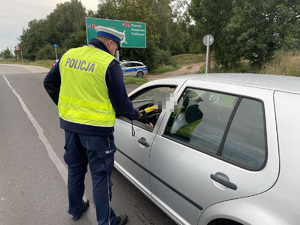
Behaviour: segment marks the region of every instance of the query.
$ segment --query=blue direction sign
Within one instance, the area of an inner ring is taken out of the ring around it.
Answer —
[[[56,49],[58,46],[59,45],[55,44],[52,46]]]
[[[88,44],[92,38],[96,38],[97,34],[96,30],[95,32],[95,27],[100,26],[102,26],[114,29],[120,32],[121,32],[125,33],[125,39],[121,46],[126,48],[146,48],[146,23],[126,21],[112,20],[93,18],[86,18],[87,41]]]

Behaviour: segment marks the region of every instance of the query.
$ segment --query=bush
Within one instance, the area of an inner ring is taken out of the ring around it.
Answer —
[[[51,59],[55,59],[55,49],[49,44],[43,47],[44,48],[39,49],[37,53],[37,58],[35,59],[40,60]]]
[[[39,49],[36,55],[38,57],[35,59],[39,60],[54,59],[52,60],[56,59],[56,57],[55,48],[51,45],[49,44],[43,47],[44,48]],[[58,47],[56,50],[57,52],[57,59],[59,59],[67,50],[68,49]]]
[[[161,50],[163,49],[158,49],[155,56],[156,58],[157,66],[158,64],[163,65],[174,65],[176,64],[172,57],[171,53],[169,51]]]
[[[5,58],[4,59],[12,58],[12,55],[9,49],[7,48],[6,50],[2,51],[1,55]]]

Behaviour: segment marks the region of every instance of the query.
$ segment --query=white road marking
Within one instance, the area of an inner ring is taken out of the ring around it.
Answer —
[[[66,185],[67,185],[67,169],[60,160],[53,149],[49,142],[44,134],[43,130],[36,120],[35,119],[26,105],[21,97],[10,84],[4,74],[3,76],[4,78],[10,88],[14,94],[18,99],[24,111],[27,115],[29,119],[32,123],[38,134],[40,140],[41,140],[45,147],[50,158],[55,165],[63,179]]]
[[[15,96],[16,96],[20,103],[24,111],[32,123],[38,134],[40,140],[41,140],[45,147],[50,158],[56,167],[64,181],[67,187],[68,173],[67,169],[58,157],[54,150],[53,149],[45,135],[43,130],[39,124],[35,119],[21,97],[10,84],[4,74],[3,73],[3,77]],[[95,222],[95,216],[92,215],[92,213],[88,213],[88,210],[86,213],[88,218],[92,223],[92,225],[95,225],[94,220]],[[89,208],[93,208],[93,211],[95,211],[95,206],[94,208],[91,204]],[[86,199],[85,195],[84,198]]]

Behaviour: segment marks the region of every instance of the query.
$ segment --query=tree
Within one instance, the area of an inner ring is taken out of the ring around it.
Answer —
[[[118,5],[119,5],[118,9],[119,15],[121,20],[130,21],[142,22],[146,23],[147,33],[146,31],[147,39],[150,39],[154,41],[158,44],[159,43],[159,39],[161,36],[160,30],[158,28],[158,16],[155,12],[154,9],[156,4],[154,0],[118,0]]]
[[[42,19],[40,20],[34,20],[30,21],[27,30],[23,30],[23,33],[20,38],[23,54],[25,59],[26,58],[32,60],[36,60],[38,50],[44,46],[47,42],[46,37],[46,33],[47,35],[48,31],[46,27],[46,20]]]
[[[186,52],[185,47],[185,43],[187,40],[188,39],[187,32],[184,32],[181,27],[180,24],[174,23],[172,23],[170,29],[170,36],[168,46],[170,50],[169,50],[172,55],[176,55],[181,54]]]
[[[172,55],[176,54],[189,53],[192,42],[192,38],[191,34],[194,27],[192,23],[191,17],[188,11],[188,1],[186,0],[175,0],[177,1],[172,1],[171,5],[172,7],[172,15],[175,27],[171,29],[172,34],[171,35],[172,39],[171,44],[171,49]],[[177,38],[178,35],[181,38]],[[197,54],[200,51],[196,51]]]
[[[12,56],[12,55],[9,49],[7,47],[7,49],[2,51],[1,54],[5,59],[13,57]]]
[[[264,1],[254,0],[252,1],[238,1],[234,6],[234,15],[231,19],[223,34],[227,42],[224,42],[228,45],[230,41],[233,48],[234,46],[233,54],[245,59],[249,60],[252,66],[260,68],[265,63],[271,60],[276,50],[288,45],[292,37],[293,38],[299,38],[299,11],[297,11],[297,6],[299,10],[299,0],[268,0]]]
[[[24,57],[31,60],[48,57],[49,58],[53,58],[53,53],[48,46],[52,46],[57,43],[61,50],[67,51],[66,50],[73,47],[77,47],[86,43],[85,30],[85,25],[86,9],[83,7],[81,2],[77,0],[72,0],[66,3],[58,4],[55,10],[46,17],[46,19],[36,20],[30,21],[26,30],[23,30],[23,33],[20,38],[22,48]],[[48,53],[50,55],[45,55]]]
[[[110,19],[115,19],[125,21],[129,21],[142,22],[146,23],[146,42],[147,44],[146,49],[126,48],[120,50],[120,59],[126,59],[143,61],[148,67],[152,69],[156,67],[160,63],[156,60],[163,57],[156,57],[160,54],[170,57],[170,53],[164,54],[164,53],[169,47],[169,39],[165,45],[161,44],[162,40],[167,40],[167,37],[170,37],[170,34],[165,30],[159,26],[161,20],[165,19],[165,17],[161,18],[159,16],[157,13],[159,9],[163,6],[162,1],[152,0],[109,0],[105,1],[101,1],[98,7],[97,15],[101,18]],[[170,1],[168,0],[164,0],[164,4]],[[163,49],[160,51],[158,46],[159,46]]]
[[[214,44],[210,47],[215,53],[217,62],[227,67],[228,67],[229,61],[219,61],[219,59],[224,59],[224,57],[228,56],[224,50],[224,47],[228,47],[223,44],[223,37],[221,32],[227,25],[233,14],[233,0],[216,1],[210,0],[192,0],[189,8],[189,12],[192,17],[195,21],[195,27],[194,31],[193,36],[194,43],[193,44],[196,48],[204,51],[205,47],[202,43],[202,38],[207,34],[211,34],[214,38]]]
[[[189,12],[196,22],[196,31],[203,36],[203,31],[211,34],[215,37],[215,41],[212,47],[215,53],[215,59],[217,63],[221,65],[226,69],[236,65],[242,59],[248,60],[253,67],[260,67],[271,59],[275,50],[285,47],[297,45],[297,40],[299,40],[300,31],[299,26],[299,0],[268,0],[262,1],[258,0],[248,1],[244,1],[226,0],[221,2],[209,0],[192,0],[189,8]]]
[[[82,5],[81,1],[76,0],[72,0],[69,2],[58,4],[55,10],[47,16],[47,25],[48,35],[47,39],[48,43],[54,44],[58,44],[58,45],[68,49],[74,47],[78,47],[78,42],[84,44],[86,39],[80,40],[75,42],[71,39],[74,38],[78,32],[81,32],[85,30],[85,25],[86,10]]]
[[[28,29],[24,30],[20,39],[24,57],[32,60],[46,58],[53,58],[53,43],[59,46],[58,50],[58,57],[69,48],[81,46],[86,44],[86,31],[85,16],[107,19],[142,22],[146,23],[147,30],[146,35],[147,45],[146,49],[142,49],[124,48],[120,53],[121,58],[128,58],[134,60],[141,60],[153,68],[157,65],[163,63],[172,63],[171,54],[179,54],[187,51],[191,39],[188,33],[186,24],[181,17],[180,23],[175,20],[170,6],[171,0],[99,0],[98,9],[96,12],[90,11],[86,15],[86,10],[79,0],[70,0],[72,1],[57,5],[53,12],[48,15],[46,19],[30,21]]]
[[[98,5],[98,9],[95,17],[104,19],[119,20],[120,20],[120,16],[119,16],[117,0],[112,0],[104,1],[102,0]]]

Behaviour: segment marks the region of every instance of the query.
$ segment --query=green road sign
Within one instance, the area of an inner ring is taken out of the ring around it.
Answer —
[[[124,21],[112,20],[93,18],[86,18],[87,41],[89,44],[89,42],[92,38],[96,38],[97,34],[95,30],[96,25],[97,26],[102,26],[114,29],[120,32],[126,33],[125,34],[125,40],[122,44],[121,46],[127,48],[146,48],[146,24],[144,23],[136,22]]]

